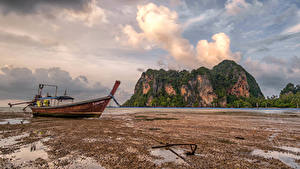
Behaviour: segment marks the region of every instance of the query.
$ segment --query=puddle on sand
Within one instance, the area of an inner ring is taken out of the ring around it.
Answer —
[[[276,147],[287,151],[290,151],[296,153],[300,153],[300,148],[292,147],[284,146],[280,146],[282,147]]]
[[[0,147],[4,147],[13,145],[19,142],[20,141],[16,141],[21,139],[29,136],[29,133],[25,133],[20,135],[14,136],[13,136],[6,138],[1,138],[0,143]]]
[[[25,167],[30,164],[31,161],[34,161],[39,158],[46,160],[48,159],[48,155],[46,151],[48,148],[42,144],[50,138],[46,138],[41,140],[40,140],[31,144],[30,144],[23,146],[18,150],[10,154],[4,155],[0,155],[0,157],[4,158],[11,159],[10,163],[11,162],[15,165],[22,168],[23,167]]]
[[[3,119],[0,121],[0,125],[9,124],[13,125],[16,124],[25,124],[29,123],[29,121],[25,119],[21,118],[14,118],[10,119]]]
[[[296,168],[296,169],[300,168],[300,165],[294,161],[300,159],[300,156],[293,154],[284,152],[272,151],[266,151],[266,152],[263,150],[256,149],[251,152],[251,155],[259,156],[270,159],[271,158],[277,159],[279,160],[288,166],[292,168]]]
[[[164,149],[152,149],[151,151],[151,155],[158,156],[156,157],[160,157],[163,159],[157,159],[153,160],[154,163],[158,165],[161,165],[163,163],[170,162],[174,162],[180,164],[185,164],[185,161],[180,158],[172,152],[170,150]],[[173,150],[177,153],[183,157],[185,157],[184,151],[180,149],[171,149]]]

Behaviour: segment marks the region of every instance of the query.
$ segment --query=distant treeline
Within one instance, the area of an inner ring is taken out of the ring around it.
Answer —
[[[278,96],[273,95],[272,97],[262,98],[264,97],[256,98],[252,97],[246,98],[232,99],[232,102],[227,103],[227,107],[234,107],[238,108],[249,107],[269,107],[288,108],[299,108],[300,104],[300,85],[295,85],[291,83],[288,83],[285,88],[281,90],[280,95]]]

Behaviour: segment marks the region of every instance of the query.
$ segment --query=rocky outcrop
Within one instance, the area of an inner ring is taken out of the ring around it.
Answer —
[[[208,106],[212,106],[212,102],[217,98],[217,95],[214,93],[212,84],[211,83],[207,76],[208,75],[197,75],[196,77],[188,81],[187,85],[182,85],[180,89],[181,93],[181,96],[183,96],[185,101],[187,101],[189,106],[204,106],[204,107]]]
[[[211,83],[209,79],[204,74],[204,76],[199,75],[197,76],[198,84],[197,89],[199,93],[199,96],[201,99],[200,105],[205,107],[207,106],[211,106],[212,102],[217,98],[217,95],[214,93],[212,84]]]
[[[124,105],[129,106],[176,106],[180,107],[184,106],[203,107],[209,107],[214,106],[225,107],[228,102],[242,97],[246,98],[251,96],[254,97],[263,97],[260,89],[254,78],[244,69],[233,61],[225,60],[210,70],[201,66],[200,68],[190,72],[186,71],[176,71],[172,70],[166,71],[162,69],[160,70],[155,70],[149,69],[142,74],[135,87],[134,94]]]
[[[176,95],[176,92],[172,86],[173,85],[167,84],[165,86],[165,90],[168,95]]]
[[[185,102],[187,102],[189,97],[192,95],[191,92],[191,90],[188,90],[188,89],[187,85],[182,85],[180,89],[181,96],[183,96]]]
[[[150,82],[154,79],[150,77],[146,75],[145,74],[144,79],[142,82],[143,88],[143,94],[147,94],[151,88],[150,83]]]
[[[249,84],[248,84],[246,75],[243,71],[239,77],[238,76],[238,80],[233,86],[233,87],[228,90],[228,94],[233,95],[240,97],[249,97],[250,95],[249,88],[250,90]]]

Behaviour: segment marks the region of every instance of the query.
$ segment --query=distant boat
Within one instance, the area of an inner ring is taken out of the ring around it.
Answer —
[[[110,101],[112,98],[118,105],[118,102],[114,99],[114,95],[116,91],[120,84],[120,81],[116,81],[113,87],[113,88],[108,96],[98,98],[84,101],[68,103],[69,104],[58,105],[58,103],[63,101],[64,100],[73,100],[73,98],[69,96],[68,95],[67,97],[65,92],[65,96],[43,97],[41,97],[41,93],[44,86],[51,86],[56,87],[56,92],[55,96],[57,93],[57,86],[53,85],[41,84],[39,86],[38,94],[33,101],[13,104],[9,103],[10,106],[27,103],[28,104],[30,104],[24,108],[25,109],[26,107],[30,107],[34,116],[44,116],[67,117],[100,117],[102,113],[103,112]],[[57,105],[53,105],[49,104],[49,100],[56,100]],[[48,101],[48,105],[44,104],[45,105],[41,105],[45,100]]]

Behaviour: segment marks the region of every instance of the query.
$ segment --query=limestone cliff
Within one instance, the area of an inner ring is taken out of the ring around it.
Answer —
[[[258,85],[253,77],[239,65],[233,61],[225,60],[210,70],[204,67],[194,70],[190,72],[186,71],[176,71],[172,70],[166,71],[162,69],[156,70],[149,69],[145,72],[143,72],[135,87],[134,94],[123,106],[160,106],[183,107],[187,106],[192,107],[210,107],[215,106],[222,107],[226,107],[226,104],[240,98],[257,97],[264,97]]]

